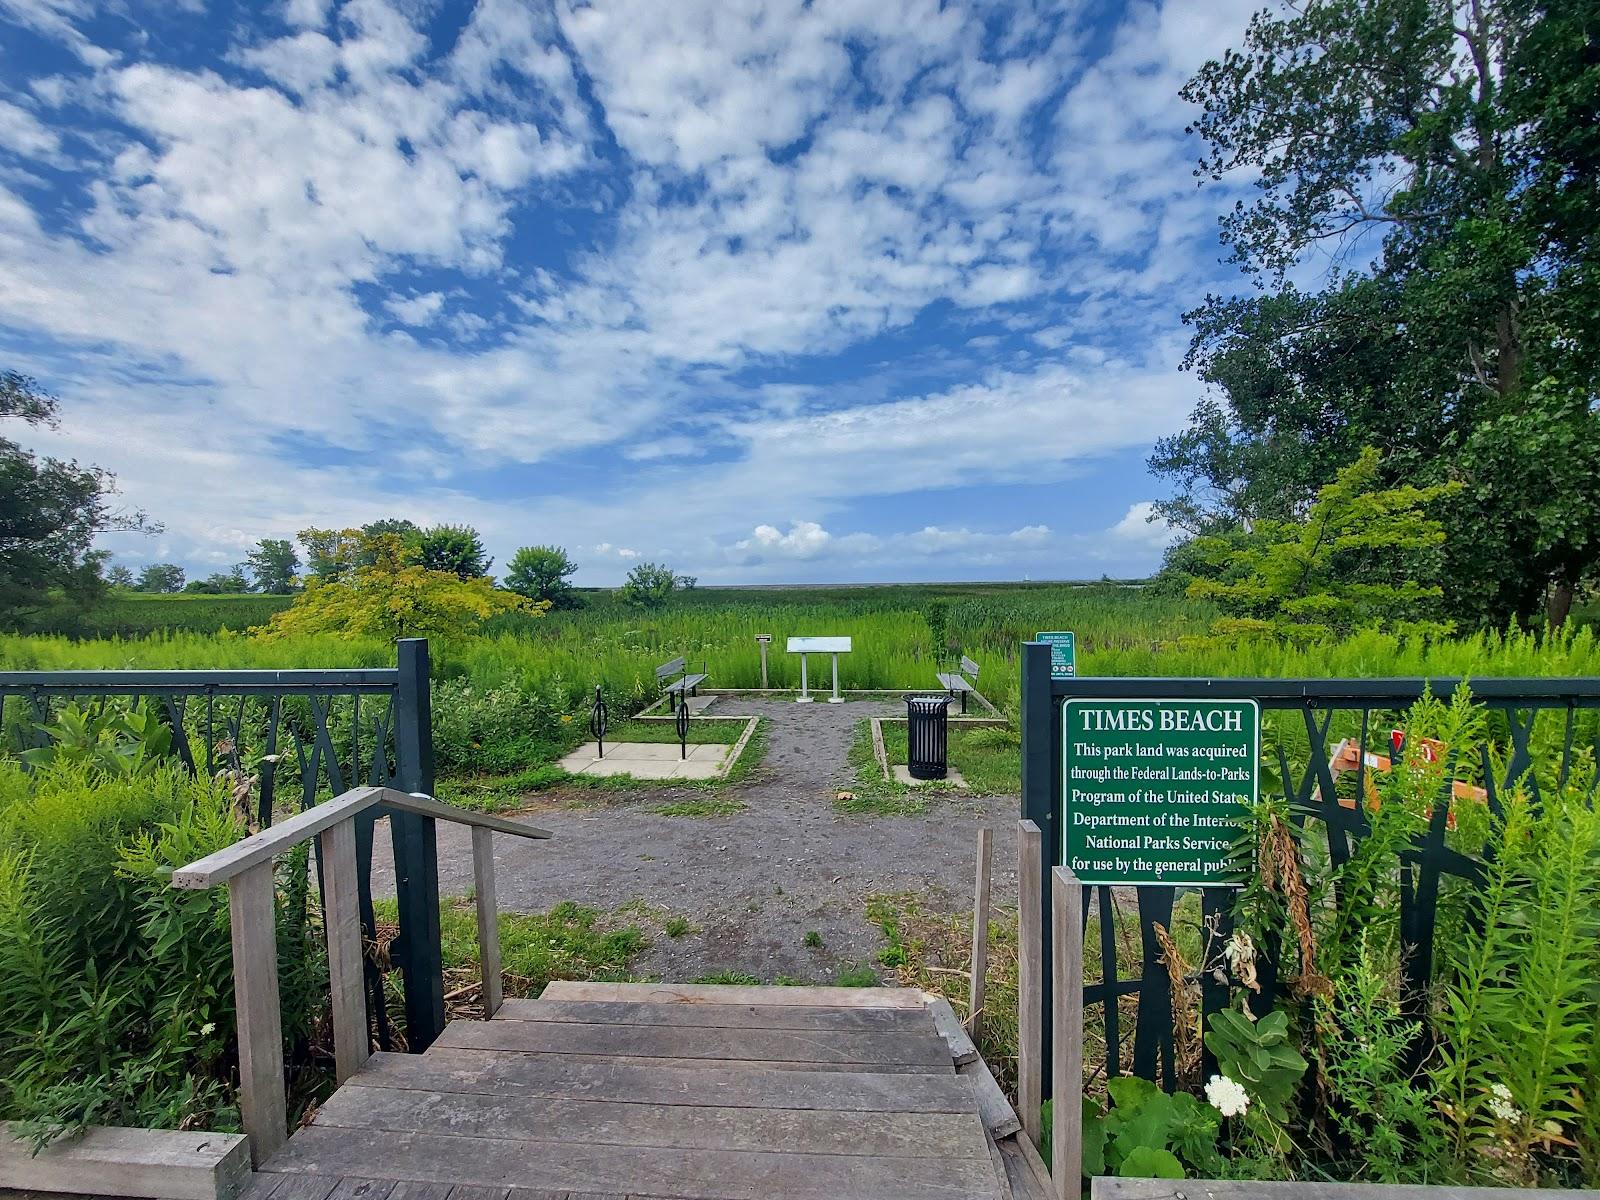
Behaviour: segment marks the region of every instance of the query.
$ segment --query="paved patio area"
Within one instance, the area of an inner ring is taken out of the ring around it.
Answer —
[[[720,744],[692,744],[687,749],[687,758],[682,757],[681,746],[671,743],[606,743],[602,758],[596,742],[585,743],[560,761],[561,768],[569,773],[596,776],[628,775],[643,780],[687,779],[710,779],[719,776],[732,746]]]

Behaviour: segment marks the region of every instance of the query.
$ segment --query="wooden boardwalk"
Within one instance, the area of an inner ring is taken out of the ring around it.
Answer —
[[[491,1021],[455,1021],[424,1055],[377,1054],[259,1169],[246,1200],[592,1200],[627,1197],[696,1200],[1028,1200],[1045,1195],[1036,1154],[1020,1145],[1014,1116],[945,1005],[909,989],[778,988],[555,983],[536,1001],[508,1000]]]

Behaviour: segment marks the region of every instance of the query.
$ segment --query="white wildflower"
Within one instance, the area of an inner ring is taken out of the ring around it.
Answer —
[[[1497,1119],[1510,1122],[1518,1121],[1523,1115],[1513,1102],[1512,1092],[1504,1083],[1496,1083],[1491,1086],[1488,1107],[1490,1111]]]
[[[1247,1110],[1250,1100],[1244,1089],[1240,1084],[1228,1077],[1213,1074],[1204,1089],[1209,1103],[1225,1117],[1241,1115]]]
[[[215,1032],[216,1026],[215,1022],[206,1022],[201,1026],[200,1033],[204,1036],[208,1036]]]

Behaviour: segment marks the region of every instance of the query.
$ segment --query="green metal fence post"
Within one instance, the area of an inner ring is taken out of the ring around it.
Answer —
[[[1041,896],[1040,919],[1039,975],[1041,1012],[1051,1013],[1051,954],[1052,866],[1056,864],[1060,842],[1054,799],[1057,785],[1057,769],[1053,768],[1056,738],[1049,644],[1029,641],[1022,646],[1021,679],[1021,818],[1034,821],[1041,831],[1044,869],[1040,873]],[[1052,1034],[1049,1021],[1044,1021],[1038,1062],[1052,1062]],[[1050,1072],[1043,1072],[1041,1099],[1049,1099],[1051,1087]]]
[[[439,914],[439,892],[435,822],[431,817],[391,811],[389,815],[393,845],[400,928],[398,962],[403,972],[408,1047],[413,1053],[422,1053],[443,1030],[445,1023]],[[403,791],[433,794],[434,783],[429,654],[427,639],[403,639],[398,642],[399,677],[395,703],[396,784]]]

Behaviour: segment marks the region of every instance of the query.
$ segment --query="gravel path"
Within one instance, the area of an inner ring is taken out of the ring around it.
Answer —
[[[800,705],[784,701],[725,698],[715,705],[715,716],[760,715],[768,718],[766,759],[744,783],[716,793],[744,801],[746,811],[713,818],[667,817],[647,811],[660,804],[701,794],[683,789],[643,787],[627,792],[578,793],[586,803],[607,796],[606,808],[573,808],[574,793],[550,793],[526,809],[528,819],[556,833],[553,842],[495,839],[499,897],[502,911],[539,911],[567,899],[611,911],[637,900],[660,912],[649,950],[635,962],[635,970],[667,981],[684,981],[719,972],[744,972],[768,982],[780,975],[821,983],[843,965],[873,963],[883,936],[864,916],[866,897],[874,892],[912,892],[933,909],[970,910],[977,827],[988,822],[994,829],[994,896],[997,904],[1014,903],[1016,797],[930,797],[926,813],[911,817],[840,815],[832,809],[835,792],[852,784],[847,755],[857,721],[899,710],[881,702]],[[470,840],[465,827],[440,823],[438,830],[441,891],[463,895],[471,885]],[[378,895],[393,894],[386,838],[379,836],[373,887]],[[667,915],[686,916],[696,931],[670,939],[658,927]],[[808,949],[802,941],[811,930],[821,935],[821,947]]]

